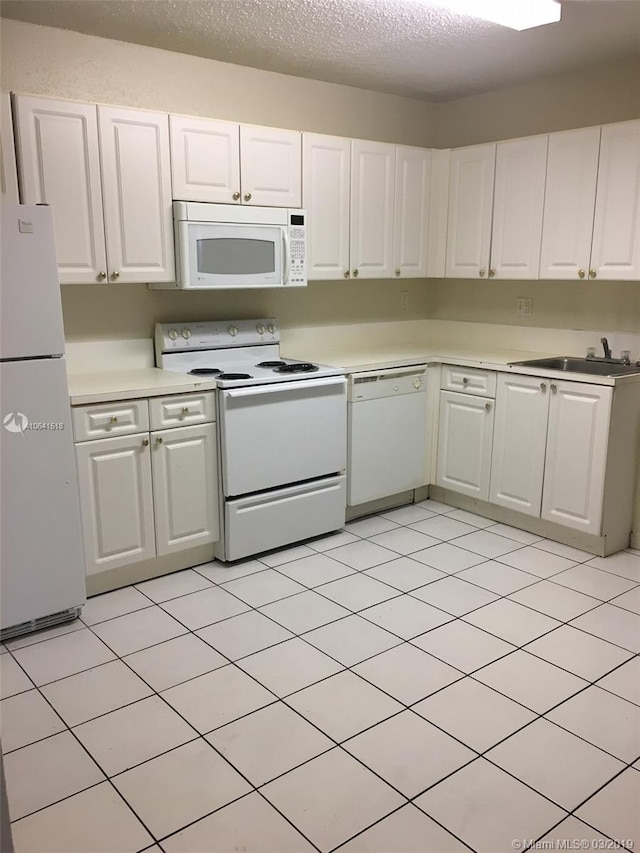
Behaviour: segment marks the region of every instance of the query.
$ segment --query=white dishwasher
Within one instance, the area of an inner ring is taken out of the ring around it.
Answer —
[[[425,484],[427,432],[426,366],[411,366],[402,368],[385,369],[356,373],[348,376],[348,474],[347,505],[354,506],[419,487]]]

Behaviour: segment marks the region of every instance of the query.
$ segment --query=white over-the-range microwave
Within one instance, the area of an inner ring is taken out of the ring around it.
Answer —
[[[306,286],[306,216],[304,210],[185,202],[177,201],[173,204],[176,254],[176,281],[171,283],[153,284],[152,288],[190,290],[295,287]]]

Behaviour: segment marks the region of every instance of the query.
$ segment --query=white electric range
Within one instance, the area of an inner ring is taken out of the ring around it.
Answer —
[[[219,431],[221,519],[222,538],[214,553],[221,560],[235,560],[334,530],[344,526],[346,499],[346,380],[339,368],[280,358],[280,333],[274,318],[250,320],[157,324],[155,336],[157,366],[166,370],[216,378]]]

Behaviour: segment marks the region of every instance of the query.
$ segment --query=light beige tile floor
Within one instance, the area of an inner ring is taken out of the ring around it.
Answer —
[[[2,648],[0,722],[16,853],[313,853],[456,853],[504,853],[533,842],[561,844],[631,842],[640,850],[640,614],[640,552],[631,550],[602,559],[430,500],[349,523],[344,531],[229,566],[213,563],[90,599],[80,621],[7,642]]]

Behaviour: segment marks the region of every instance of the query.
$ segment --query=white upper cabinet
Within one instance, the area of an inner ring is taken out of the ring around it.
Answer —
[[[506,279],[538,279],[543,215],[548,136],[538,136],[497,143],[493,211],[493,220],[491,246],[490,277]]]
[[[600,127],[550,134],[549,141],[540,268],[540,279],[584,279],[588,274],[591,248],[600,138]]]
[[[22,202],[26,204],[49,204],[53,210],[60,283],[84,283],[105,281],[107,274],[99,153],[97,116],[95,105],[15,95],[14,102],[22,195]]]
[[[241,203],[240,183],[239,134],[239,125],[235,123],[175,115],[170,115],[170,131],[172,166],[173,199],[201,202]]]
[[[552,383],[546,456],[544,474],[544,485],[541,518],[597,535],[601,533],[604,488],[612,397],[612,387],[560,381]]]
[[[454,150],[451,155],[446,276],[456,278],[467,278],[486,277],[489,268],[496,145],[492,143]]]
[[[590,272],[590,277],[601,277],[613,279],[640,279],[640,120],[602,126],[599,165]]]
[[[396,145],[395,204],[394,229],[394,276],[426,278],[429,229],[429,202],[431,171],[431,151],[424,149]]]
[[[15,96],[18,151],[23,203],[49,203],[53,209],[60,283],[125,282],[171,282],[175,277],[168,122],[167,114],[29,97]]]
[[[161,113],[99,106],[98,113],[101,148],[105,223],[111,281],[142,282],[160,282],[174,279],[175,274],[173,233],[168,115]]]
[[[349,213],[350,209],[351,140],[345,138],[306,133],[303,136],[303,190],[302,203],[307,212],[307,270],[309,280],[334,280],[350,277],[349,237],[350,233]]]
[[[241,190],[243,203],[265,206],[278,206],[294,208],[301,207],[301,134],[296,131],[254,126],[240,125]]]
[[[353,277],[374,278],[391,278],[394,270],[393,259],[395,159],[396,147],[390,144],[359,140],[353,140],[352,145],[350,253]]]
[[[17,204],[19,200],[17,174],[14,139],[13,134],[11,102],[9,93],[0,93],[0,194],[3,200]]]

